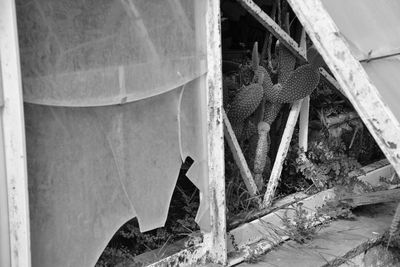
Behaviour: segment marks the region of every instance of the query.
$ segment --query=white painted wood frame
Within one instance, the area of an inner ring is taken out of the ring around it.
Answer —
[[[0,191],[0,195],[7,191],[8,211],[8,229],[0,229],[2,237],[5,233],[9,239],[9,259],[2,259],[1,264],[6,263],[13,267],[31,267],[29,214],[27,176],[25,134],[22,91],[17,26],[15,4],[15,0],[0,0],[0,46],[3,96],[4,104],[1,111],[2,128],[2,143],[0,142],[3,155],[0,158],[1,177],[0,182],[2,187],[6,182],[6,190]]]
[[[209,256],[212,262],[226,265],[227,261],[226,228],[226,211],[225,188],[224,140],[223,125],[222,78],[222,64],[220,10],[220,0],[207,0],[206,24],[207,34],[207,58],[208,70],[206,79],[207,101],[207,123],[208,131],[207,135],[208,157],[208,168],[210,213],[211,219],[211,232],[204,236],[205,245],[209,247]]]
[[[368,76],[359,62],[354,58],[334,22],[323,6],[320,0],[287,0],[300,21],[305,28],[310,38],[341,86],[345,94],[354,106],[356,110],[372,135],[398,174],[400,174],[400,123],[383,100],[378,90],[370,81]]]
[[[159,266],[196,266],[206,262],[211,262],[223,265],[227,264],[226,204],[225,195],[225,177],[223,115],[222,88],[222,61],[220,15],[220,0],[206,0],[206,28],[207,58],[208,70],[206,76],[206,81],[204,90],[206,91],[206,112],[207,134],[206,139],[207,147],[208,169],[209,197],[210,213],[211,231],[207,233],[203,233],[203,243],[192,248],[186,249],[164,259],[150,265],[154,267]]]

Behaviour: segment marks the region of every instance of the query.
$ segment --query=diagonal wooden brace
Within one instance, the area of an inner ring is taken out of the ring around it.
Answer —
[[[233,130],[228,118],[224,110],[223,111],[224,133],[224,135],[231,150],[236,163],[239,168],[240,172],[245,184],[248,191],[251,196],[254,197],[258,195],[258,190],[255,182],[246,161]]]

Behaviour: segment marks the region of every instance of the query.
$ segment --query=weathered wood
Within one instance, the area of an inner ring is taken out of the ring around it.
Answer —
[[[7,186],[6,171],[4,150],[3,127],[2,119],[0,117],[0,266],[11,266],[10,252],[9,231],[8,199]],[[0,82],[0,89],[2,92],[2,86]]]
[[[400,188],[396,189],[380,191],[366,193],[360,194],[347,194],[339,198],[339,201],[344,202],[353,207],[356,207],[366,205],[382,203],[396,201],[400,202]]]
[[[288,237],[283,235],[278,237],[271,235],[274,229],[283,229],[282,216],[285,211],[293,207],[294,203],[301,201],[305,209],[310,212],[315,212],[317,208],[324,204],[327,200],[335,197],[334,190],[330,189],[311,196],[301,192],[293,194],[275,202],[271,208],[254,213],[257,218],[246,224],[242,224],[229,232],[230,239],[227,240],[228,244],[228,252],[235,254],[229,260],[229,265],[240,263],[250,254],[253,248],[262,254],[279,243],[275,242],[269,238],[274,237],[280,242],[288,239]],[[196,245],[190,248],[184,249],[175,254],[170,255],[170,251],[177,251],[183,247],[184,239],[176,243],[169,245],[162,249],[154,250],[137,257],[139,263],[151,263],[151,266],[168,266],[179,263],[188,265],[197,266],[204,262],[207,251],[207,247],[200,245]],[[379,170],[388,166],[384,165],[384,161],[380,161],[361,168],[365,174],[357,178],[370,182],[373,185],[377,185],[379,180],[382,176],[386,178],[390,177],[391,173],[383,173]],[[166,255],[167,257],[156,262],[153,262],[156,257],[150,257],[145,254],[150,254],[161,255]],[[237,252],[234,245],[241,251]],[[288,213],[289,218],[294,214]],[[266,212],[263,216],[261,212]]]
[[[16,18],[15,1],[11,0],[2,0],[0,3],[0,51],[4,105],[1,115],[1,119],[3,124],[3,131],[4,145],[1,149],[4,154],[5,171],[7,186],[9,232],[6,234],[9,239],[10,249],[10,261],[12,267],[31,267],[30,235],[27,173],[25,139],[25,133],[20,66],[17,25]],[[2,229],[1,235],[5,234]]]
[[[293,10],[302,24],[306,29],[309,36],[341,86],[348,98],[351,102],[376,141],[398,174],[400,173],[400,124],[395,116],[382,99],[377,89],[371,82],[360,63],[355,59],[347,46],[346,42],[339,33],[339,30],[319,0],[299,0],[301,1],[288,0]]]
[[[307,152],[308,148],[308,137],[309,117],[310,97],[308,96],[304,98],[301,108],[300,112],[299,131],[299,148],[303,150],[305,152]]]
[[[342,88],[341,88],[339,84],[334,77],[327,72],[324,68],[320,68],[320,74],[323,79],[329,83],[332,87],[336,89],[341,93],[344,95],[345,95],[345,93]]]
[[[210,215],[211,233],[204,233],[204,237],[203,241],[209,253],[208,256],[212,262],[225,265],[227,262],[226,227],[225,179],[223,117],[222,86],[222,62],[221,39],[220,10],[220,1],[216,0],[208,0],[206,10],[206,34],[208,71],[206,75],[207,107],[206,111],[207,117],[207,139],[208,161],[209,202],[210,206]]]
[[[294,214],[287,209],[294,206],[290,206],[288,207],[275,210],[258,219],[240,226],[232,230],[228,234],[230,238],[228,246],[228,251],[233,252],[238,248],[239,252],[234,253],[234,256],[229,259],[229,266],[240,263],[255,252],[258,254],[263,254],[281,242],[286,240],[289,238],[282,231],[284,228],[282,221],[282,217],[286,211],[289,218]],[[311,213],[317,212],[316,209],[331,199],[335,199],[334,189],[329,189],[300,200],[303,204],[302,207]],[[384,173],[380,172],[380,168],[387,168],[380,163],[378,164],[373,164],[363,167],[362,171],[366,173],[358,178],[370,182],[376,185]],[[390,173],[385,173],[389,176],[384,178],[390,178]]]
[[[225,111],[223,111],[224,130],[224,135],[233,155],[233,157],[239,169],[244,182],[247,189],[250,195],[250,196],[254,197],[258,195],[258,190],[250,170],[248,166],[239,144],[235,135]]]
[[[289,266],[302,267],[315,267],[340,266],[344,267],[355,266],[399,266],[396,264],[364,264],[358,265],[354,264],[352,258],[357,255],[365,255],[365,251],[374,246],[380,243],[384,240],[384,235],[390,223],[390,215],[393,210],[393,204],[388,203],[377,210],[368,209],[358,212],[355,220],[336,220],[331,222],[318,230],[314,238],[302,244],[291,240],[283,243],[282,245],[266,253],[261,250],[257,250],[256,246],[252,246],[253,255],[258,257],[259,262],[255,263],[242,263],[236,267],[260,267],[265,266],[272,267],[285,267]],[[374,262],[383,262],[376,259],[376,255],[374,255]],[[342,266],[341,263],[349,263]],[[385,250],[384,245],[381,250]]]
[[[309,119],[310,97],[311,96],[306,96],[303,101],[300,112],[299,131],[299,148],[303,150],[305,153],[308,149],[308,135]],[[305,55],[307,50],[306,37],[305,29],[303,28],[302,30],[300,42],[300,48],[303,52]]]
[[[271,173],[266,192],[264,196],[263,202],[263,206],[267,207],[271,206],[275,193],[277,187],[279,182],[281,173],[283,166],[284,161],[286,157],[290,144],[300,111],[303,100],[300,100],[295,102],[292,106],[281,141],[275,160]]]
[[[170,256],[163,258],[158,261],[148,265],[148,267],[154,267],[175,266],[200,266],[205,263],[205,256],[207,255],[207,251],[206,247],[202,245],[198,245],[193,247],[182,250]],[[137,265],[135,262],[132,267],[136,267]]]
[[[243,224],[260,218],[279,209],[282,209],[306,198],[308,195],[303,192],[298,192],[280,199],[273,203],[272,207],[262,209],[260,210],[256,210],[249,212],[246,213],[246,216],[240,216],[234,217],[229,221],[228,222],[228,230],[234,229],[235,228]]]

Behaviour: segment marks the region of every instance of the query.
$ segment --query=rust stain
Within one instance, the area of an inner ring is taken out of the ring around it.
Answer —
[[[397,144],[393,142],[389,141],[387,141],[387,146],[391,149],[396,149],[397,148]]]

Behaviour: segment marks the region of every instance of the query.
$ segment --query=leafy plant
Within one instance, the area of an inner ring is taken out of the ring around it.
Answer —
[[[333,199],[335,200],[330,200],[328,201],[320,207],[317,208],[317,212],[318,216],[327,216],[331,219],[339,219],[354,220],[356,216],[352,213],[351,208],[350,206],[337,200],[338,199]]]
[[[317,215],[309,213],[303,206],[303,202],[297,202],[294,208],[288,209],[285,212],[282,218],[281,217],[282,222],[286,229],[285,233],[289,236],[290,239],[299,243],[304,243],[313,238],[317,232],[319,228],[315,227],[322,222]],[[289,217],[288,212],[293,211],[293,215]]]
[[[345,147],[340,138],[329,138],[331,137],[323,138],[322,137],[317,140],[310,143],[309,151],[306,154],[306,158],[299,156],[304,152],[298,150],[299,155],[296,160],[296,170],[304,175],[305,178],[314,181],[318,181],[318,183],[323,185],[323,188],[330,188],[334,186],[360,186],[364,188],[365,184],[358,183],[358,179],[353,179],[357,176],[361,174],[361,166],[356,159],[349,156],[345,153]]]

